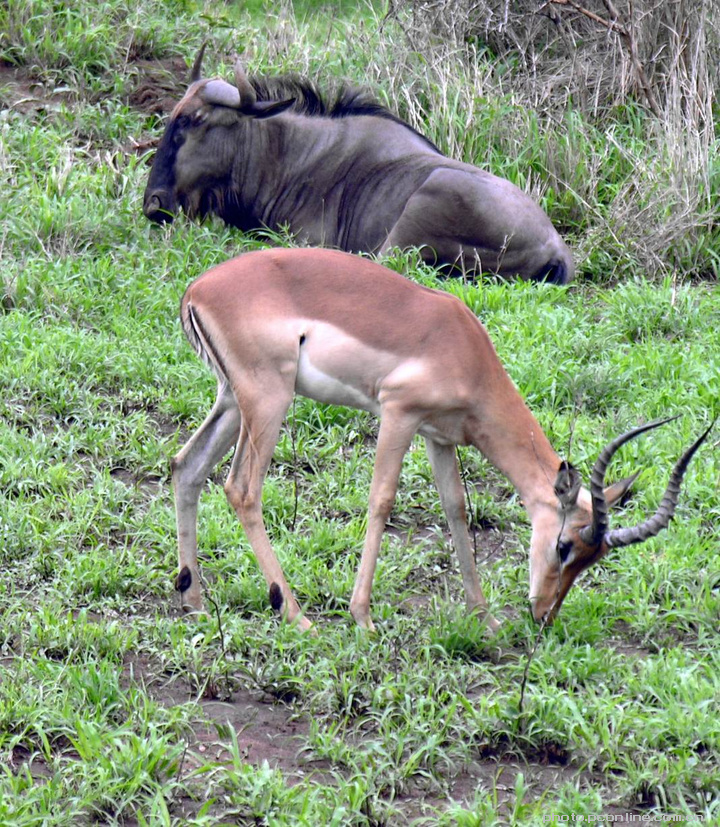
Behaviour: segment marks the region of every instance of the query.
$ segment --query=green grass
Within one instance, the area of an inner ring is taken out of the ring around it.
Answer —
[[[569,289],[515,283],[442,281],[408,253],[386,263],[422,283],[454,291],[483,319],[506,367],[561,455],[567,452],[585,476],[607,439],[640,421],[680,413],[678,421],[621,449],[610,470],[613,479],[643,469],[634,495],[614,524],[638,522],[656,507],[676,457],[720,411],[720,298],[717,271],[717,147],[706,161],[715,172],[680,232],[673,165],[652,125],[631,106],[601,125],[570,111],[547,141],[543,114],[475,82],[485,69],[412,52],[383,10],[298,6],[234,8],[187,2],[66,6],[38,0],[0,9],[0,58],[19,72],[0,81],[1,266],[0,360],[0,824],[536,825],[548,814],[672,814],[720,825],[720,670],[719,457],[715,433],[688,471],[676,519],[657,540],[614,552],[574,588],[530,664],[522,708],[520,686],[537,633],[527,610],[528,523],[511,486],[478,454],[464,450],[485,593],[505,624],[495,640],[462,611],[460,579],[421,442],[406,457],[392,530],[385,535],[373,596],[376,637],[356,630],[347,609],[362,542],[377,422],[363,413],[296,400],[264,491],[267,527],[300,602],[317,624],[317,637],[284,627],[271,614],[262,577],[215,474],[200,499],[200,554],[212,611],[193,623],[180,615],[172,586],[177,554],[168,461],[203,419],[214,397],[215,380],[186,344],[176,316],[186,283],[220,260],[266,243],[213,223],[150,227],[139,209],[148,167],[128,147],[160,131],[160,121],[128,104],[143,60],[192,55],[210,30],[209,67],[236,48],[249,50],[253,70],[292,70],[367,81],[444,147],[534,190],[578,252],[580,277]],[[32,92],[58,96],[46,107],[17,102]],[[474,102],[472,129],[467,128],[468,94]]]

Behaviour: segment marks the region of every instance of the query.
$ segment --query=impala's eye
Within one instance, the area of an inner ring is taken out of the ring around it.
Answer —
[[[563,563],[567,562],[568,558],[573,547],[572,541],[558,541],[557,546],[557,551],[561,561]]]

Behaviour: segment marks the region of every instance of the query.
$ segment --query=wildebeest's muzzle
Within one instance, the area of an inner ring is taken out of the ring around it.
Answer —
[[[154,189],[151,191],[146,192],[143,205],[143,212],[147,218],[157,223],[173,222],[176,210],[175,200],[170,192],[162,189]]]

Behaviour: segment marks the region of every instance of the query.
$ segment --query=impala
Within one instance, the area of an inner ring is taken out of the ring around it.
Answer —
[[[709,429],[679,459],[657,513],[635,528],[609,529],[607,508],[627,491],[636,475],[603,489],[605,472],[612,455],[623,443],[663,422],[644,424],[615,439],[601,453],[593,469],[589,491],[581,487],[580,475],[567,461],[561,461],[506,373],[482,324],[458,298],[418,285],[372,261],[337,251],[314,249],[276,249],[248,253],[212,269],[190,284],[181,302],[181,322],[191,344],[218,376],[218,394],[209,416],[172,462],[179,546],[179,573],[176,580],[185,610],[203,609],[195,540],[200,489],[216,464],[236,445],[225,491],[241,522],[267,582],[272,607],[305,629],[311,625],[301,612],[266,534],[261,507],[262,487],[284,419],[295,393],[323,402],[368,410],[380,417],[364,548],[349,608],[358,625],[371,630],[370,597],[381,538],[394,501],[402,460],[416,432],[423,436],[458,558],[468,609],[484,615],[491,630],[498,628],[481,590],[467,530],[462,486],[455,457],[455,445],[474,445],[514,484],[533,524],[530,548],[530,606],[535,619],[551,622],[578,574],[599,559],[611,548],[644,541],[666,528],[676,508],[682,476]]]

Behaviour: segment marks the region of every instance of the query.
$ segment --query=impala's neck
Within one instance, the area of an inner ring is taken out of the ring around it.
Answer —
[[[560,460],[539,424],[516,392],[511,404],[496,406],[489,410],[486,404],[474,419],[469,441],[482,452],[510,481],[521,496],[523,503],[531,518],[539,508],[546,506],[557,507],[557,497],[553,487],[560,464]]]

